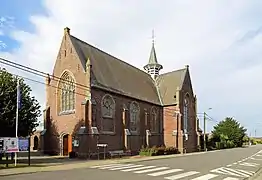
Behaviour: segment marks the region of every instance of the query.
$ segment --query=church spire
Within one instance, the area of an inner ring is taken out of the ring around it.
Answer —
[[[161,64],[158,63],[156,55],[155,46],[154,33],[154,29],[152,32],[152,46],[149,59],[148,64],[144,66],[144,69],[148,72],[146,73],[150,74],[153,79],[156,79],[159,75],[159,71],[163,68]]]

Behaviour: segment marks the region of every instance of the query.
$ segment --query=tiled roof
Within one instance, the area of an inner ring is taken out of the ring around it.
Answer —
[[[92,66],[92,72],[95,78],[94,86],[102,88],[106,90],[112,91],[119,94],[127,96],[144,101],[159,105],[167,105],[174,104],[174,96],[176,92],[177,87],[181,87],[186,73],[186,69],[183,69],[160,75],[156,81],[155,81],[145,72],[115,57],[85,42],[71,35],[70,34],[70,38],[81,60],[84,67],[88,58],[90,59]],[[157,62],[156,57],[155,60]]]

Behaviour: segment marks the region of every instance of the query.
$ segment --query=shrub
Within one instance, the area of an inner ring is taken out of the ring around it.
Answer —
[[[169,147],[167,148],[163,146],[157,147],[155,146],[151,148],[146,147],[148,148],[141,148],[140,152],[139,150],[139,155],[144,156],[155,156],[162,155],[177,154],[179,153],[178,149],[173,147]]]
[[[227,141],[226,144],[226,148],[234,148],[235,146],[234,142],[232,141]]]
[[[179,152],[177,148],[171,147],[167,147],[165,150],[165,154],[178,154]]]
[[[156,155],[164,155],[166,151],[166,148],[162,146],[157,148],[156,149]]]

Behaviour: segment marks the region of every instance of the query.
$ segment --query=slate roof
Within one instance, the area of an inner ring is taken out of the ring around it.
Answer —
[[[163,105],[169,105],[177,103],[175,101],[174,95],[176,94],[177,89],[181,89],[186,75],[187,69],[188,68],[183,68],[185,69],[181,69],[163,74],[160,75],[156,81],[156,85],[159,89],[160,95]]]
[[[123,95],[158,105],[170,105],[175,103],[174,95],[176,94],[177,88],[182,86],[183,80],[185,76],[186,69],[183,69],[175,71],[160,75],[156,81],[152,79],[150,75],[143,71],[113,56],[83,41],[69,34],[71,40],[82,62],[83,67],[85,67],[86,62],[89,57],[92,65],[92,72],[95,78],[93,86],[114,92]],[[155,56],[152,58],[156,60],[156,56],[155,51],[153,46],[151,52],[153,51]]]

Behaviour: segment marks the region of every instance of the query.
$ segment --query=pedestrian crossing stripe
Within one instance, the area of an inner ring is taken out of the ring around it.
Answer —
[[[144,165],[129,165],[131,166],[126,166],[118,167],[110,169],[108,169],[114,171],[115,170],[119,170],[131,168],[140,167]]]
[[[171,170],[167,170],[153,173],[149,174],[146,175],[153,176],[159,176],[168,174],[173,173],[179,172],[184,170],[181,169],[169,169]]]
[[[133,172],[138,174],[145,173],[155,171],[164,170],[170,168],[168,167],[160,167],[156,168],[144,170]]]
[[[223,167],[222,167],[209,171],[212,173],[216,173],[221,174],[234,176],[241,177],[248,177],[252,176],[255,172],[242,170],[243,169],[235,169]]]
[[[120,170],[126,172],[135,171],[139,170],[153,168],[157,166],[145,166],[143,167],[134,168],[122,170]]]
[[[167,177],[164,178],[170,180],[175,180],[190,176],[192,176],[197,174],[200,172],[192,171],[188,171],[190,172],[181,173],[183,174],[178,174],[173,176]]]
[[[95,169],[93,168],[104,170],[116,171],[117,170],[124,172],[131,172],[137,174],[146,174],[149,176],[157,177],[160,176],[167,180],[177,180],[185,178],[193,180],[210,180],[215,178],[219,176],[218,174],[222,174],[226,175],[242,177],[248,177],[254,174],[254,172],[241,170],[240,169],[236,170],[228,168],[220,168],[212,170],[209,174],[200,175],[200,172],[194,171],[186,171],[182,169],[173,169],[169,167],[162,167],[152,166],[137,164],[125,164],[115,163],[117,164],[112,164],[100,165],[89,167]],[[238,178],[232,177],[226,177],[222,180],[239,180]]]
[[[208,174],[204,175],[190,180],[209,180],[214,178],[220,175],[214,174]]]
[[[116,166],[118,166],[116,165],[121,166],[121,164],[107,164],[103,165],[92,166],[89,168],[96,168],[105,167]]]
[[[258,160],[258,161],[262,160],[262,158],[255,158],[253,157],[249,159],[254,160]]]
[[[260,165],[256,163],[252,163],[245,162],[238,164],[244,166],[255,167]]]

